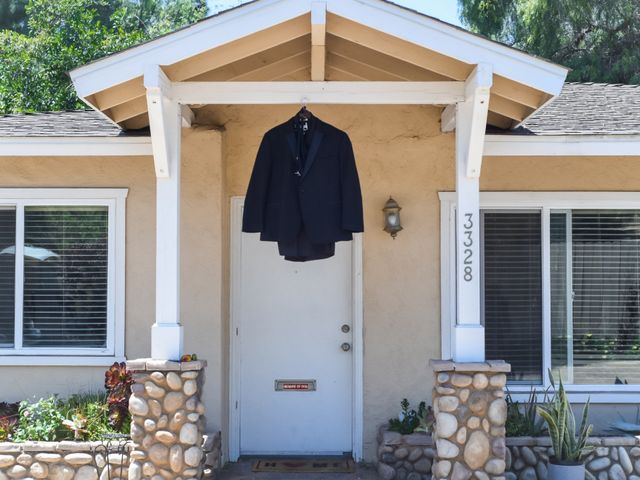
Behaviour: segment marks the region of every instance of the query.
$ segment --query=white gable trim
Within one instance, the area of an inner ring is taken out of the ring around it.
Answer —
[[[640,135],[564,135],[560,136],[504,135],[485,135],[484,156],[551,156],[555,157],[570,156],[640,156]]]
[[[145,64],[169,65],[275,25],[311,12],[313,0],[258,0],[144,44],[107,57],[71,71],[70,75],[80,97],[84,97],[142,75]],[[487,63],[492,65],[495,73],[553,95],[559,94],[568,69],[483,38],[437,20],[379,0],[326,0],[327,11],[470,64]]]
[[[98,156],[152,156],[151,137],[4,137],[0,138],[0,157],[27,156],[81,156],[85,157]]]
[[[378,0],[328,0],[327,11],[354,21],[469,64],[487,63],[493,67],[494,73],[553,95],[559,94],[569,69],[468,32],[430,17]]]
[[[311,10],[310,0],[259,0],[213,17],[146,43],[120,52],[71,71],[70,75],[79,96],[83,97],[143,75],[145,65],[168,65],[257,32],[307,13]]]

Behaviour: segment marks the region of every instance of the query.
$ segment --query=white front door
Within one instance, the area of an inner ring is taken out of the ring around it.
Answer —
[[[288,262],[279,256],[276,243],[259,241],[259,235],[236,232],[241,244],[234,261],[235,287],[240,290],[234,294],[235,349],[237,382],[241,455],[272,454],[339,454],[352,451],[353,393],[352,350],[342,350],[352,345],[352,242],[337,243],[335,258],[304,263]]]

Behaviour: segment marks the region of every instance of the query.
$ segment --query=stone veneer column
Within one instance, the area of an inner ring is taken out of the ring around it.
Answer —
[[[129,409],[132,417],[131,438],[134,443],[134,448],[130,455],[129,480],[186,480],[202,478],[203,458],[202,439],[205,425],[204,406],[200,399],[204,378],[205,361],[181,362],[142,359],[127,362],[127,368],[133,372],[134,383],[129,403]]]
[[[488,361],[484,363],[458,363],[451,361],[432,360],[430,364],[435,374],[435,380],[433,392],[433,405],[436,421],[433,437],[436,450],[432,472],[434,480],[504,480],[505,464],[505,425],[507,413],[504,389],[506,382],[506,375],[510,370],[510,365],[502,361]]]

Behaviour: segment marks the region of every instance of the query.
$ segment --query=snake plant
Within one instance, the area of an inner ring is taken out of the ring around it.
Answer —
[[[554,463],[565,464],[577,464],[582,463],[584,458],[591,452],[592,448],[587,445],[587,441],[594,425],[587,424],[589,405],[589,400],[583,408],[581,423],[578,432],[576,428],[576,420],[564,386],[560,378],[559,387],[551,400],[546,404],[537,408],[539,414],[546,422],[555,454]],[[554,389],[556,388],[553,378],[550,373],[551,383]]]

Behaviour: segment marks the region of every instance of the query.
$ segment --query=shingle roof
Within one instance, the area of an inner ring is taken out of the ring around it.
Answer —
[[[584,83],[567,83],[558,97],[527,119],[519,128],[508,131],[491,128],[492,133],[520,135],[640,135],[640,85]],[[89,111],[73,111],[0,115],[0,137],[14,136],[55,137],[108,137],[149,135],[148,130],[136,131],[123,131],[97,112]]]
[[[78,110],[74,111],[28,113],[0,115],[0,137],[114,137],[125,136],[148,135],[148,131],[124,131],[109,121],[101,114],[92,110]]]
[[[554,100],[529,117],[519,128],[509,131],[513,134],[538,135],[593,135],[640,134],[640,85],[611,84],[595,83],[566,83],[558,97]]]

